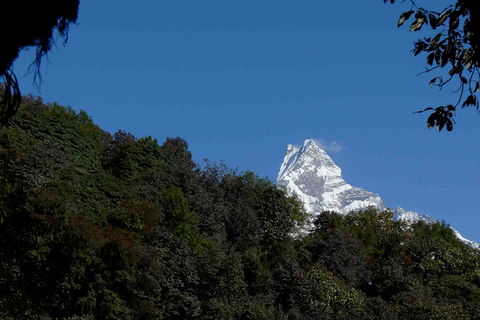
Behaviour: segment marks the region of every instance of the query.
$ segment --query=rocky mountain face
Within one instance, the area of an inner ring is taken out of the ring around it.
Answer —
[[[277,178],[277,185],[285,187],[288,193],[296,196],[302,201],[307,212],[316,215],[324,211],[335,211],[344,214],[372,207],[378,210],[389,210],[379,195],[365,190],[361,188],[352,186],[343,179],[341,170],[333,161],[324,150],[319,147],[313,139],[308,139],[299,147],[289,144]],[[433,223],[437,221],[433,216],[423,215],[413,211],[407,211],[400,207],[396,207],[393,211],[395,220],[402,220],[412,223],[420,220],[429,223]],[[462,237],[459,232],[453,229],[459,239],[480,249],[480,245]]]
[[[326,152],[316,145],[313,138],[305,141],[301,147],[296,147],[292,145],[288,145],[283,163],[277,178],[277,185],[284,186],[290,194],[294,194],[300,198],[309,213],[316,214],[326,211],[334,211],[345,214],[351,211],[357,211],[372,206],[379,210],[383,210],[387,209],[379,195],[351,185],[346,183],[342,176],[341,170],[326,153]]]

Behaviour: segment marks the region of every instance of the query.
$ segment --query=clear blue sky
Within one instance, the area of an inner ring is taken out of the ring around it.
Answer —
[[[457,97],[447,90],[440,92],[428,86],[430,75],[416,76],[424,67],[424,57],[414,57],[410,51],[414,42],[423,33],[409,33],[406,27],[397,29],[398,16],[409,9],[409,4],[384,5],[382,0],[319,1],[315,0],[291,1],[268,0],[256,1],[208,1],[188,0],[136,1],[116,0],[84,1],[80,3],[78,25],[71,27],[69,41],[65,47],[59,42],[42,68],[43,82],[40,93],[32,85],[32,74],[23,76],[33,58],[33,51],[23,53],[14,65],[24,93],[40,94],[46,100],[86,111],[101,128],[112,133],[122,128],[138,137],[150,135],[162,143],[166,137],[180,136],[188,142],[196,162],[202,164],[205,158],[215,162],[222,160],[230,167],[253,171],[275,181],[287,144],[300,144],[307,138],[321,139],[333,160],[342,168],[345,180],[349,183],[380,194],[387,206],[399,206],[445,220],[469,239],[480,242],[480,186],[480,114],[472,109],[458,112],[453,133],[439,132],[426,129],[426,116],[411,114],[426,107],[453,103]],[[450,2],[442,0],[416,1],[427,8],[441,9]]]

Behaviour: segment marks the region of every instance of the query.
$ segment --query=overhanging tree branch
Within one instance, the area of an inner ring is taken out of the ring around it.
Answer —
[[[2,16],[0,20],[0,30],[4,31],[1,36],[0,69],[0,75],[3,79],[0,109],[0,127],[7,124],[9,119],[14,115],[19,106],[21,97],[17,80],[12,70],[12,65],[21,50],[31,47],[36,48],[36,56],[29,70],[34,69],[34,82],[38,87],[41,83],[40,68],[41,62],[51,49],[55,42],[57,35],[67,41],[70,24],[76,23],[78,15],[79,0],[53,0],[45,1],[23,0],[0,1],[0,12]]]
[[[440,106],[435,108],[429,107],[420,112],[434,110],[427,122],[428,127],[436,126],[441,131],[445,124],[450,123],[457,106],[463,101],[462,107],[474,106],[478,111],[480,106],[476,94],[479,89],[480,76],[479,69],[480,65],[478,49],[480,33],[476,4],[474,0],[457,0],[455,4],[450,5],[440,12],[430,11],[416,5],[415,1],[410,0],[411,6],[410,10],[401,14],[398,21],[398,27],[402,26],[406,21],[414,17],[409,29],[411,31],[418,31],[427,25],[434,31],[441,27],[443,28],[432,37],[427,37],[416,40],[412,51],[416,57],[421,53],[427,53],[426,62],[427,66],[421,74],[430,72],[434,70],[446,68],[449,77],[445,79],[441,76],[436,76],[430,80],[430,86],[436,86],[440,90],[454,78],[459,78],[460,88],[451,92],[459,94],[458,102],[454,105]],[[469,95],[464,99],[465,86],[467,86]],[[385,2],[395,3],[395,0],[382,0]],[[451,131],[453,126],[446,125],[447,130]]]

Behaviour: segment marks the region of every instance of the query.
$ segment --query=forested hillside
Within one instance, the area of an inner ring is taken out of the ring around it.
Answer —
[[[328,212],[316,218],[313,231],[299,232],[308,218],[300,203],[270,182],[249,172],[237,172],[220,164],[207,163],[201,166],[193,162],[186,142],[180,138],[168,138],[161,144],[150,137],[137,138],[123,130],[111,135],[94,124],[88,114],[54,104],[45,104],[39,97],[23,97],[21,108],[11,121],[12,125],[0,130],[0,319],[390,319],[480,319],[480,254],[459,242],[447,225],[418,223],[409,227],[393,220],[390,212],[378,213],[372,210],[344,216]]]

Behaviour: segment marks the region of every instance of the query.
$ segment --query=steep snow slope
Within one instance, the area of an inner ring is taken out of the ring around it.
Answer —
[[[372,206],[380,210],[385,210],[386,208],[379,195],[373,193],[346,183],[342,176],[341,170],[326,153],[326,152],[316,145],[313,138],[305,141],[301,147],[296,147],[292,145],[288,145],[283,163],[277,178],[277,185],[286,187],[287,191],[291,194],[295,194],[300,198],[308,212],[313,214],[328,210],[335,211],[345,214],[351,211],[357,211]]]

